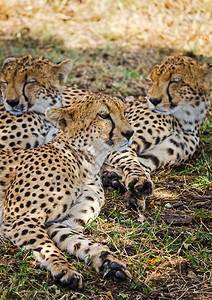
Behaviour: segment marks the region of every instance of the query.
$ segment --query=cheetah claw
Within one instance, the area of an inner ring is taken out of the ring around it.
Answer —
[[[83,277],[82,275],[78,273],[75,273],[71,272],[70,275],[68,270],[63,270],[58,274],[54,275],[53,277],[56,283],[62,284],[61,285],[69,288],[74,290],[77,289],[83,289]]]
[[[153,191],[153,184],[152,182],[148,180],[144,180],[141,184],[141,182],[139,182],[139,178],[135,178],[130,182],[128,186],[130,191],[138,196],[140,196],[138,195],[148,196],[152,195]]]
[[[124,199],[127,207],[127,209],[132,209],[137,210],[138,206],[139,206],[138,201],[139,203],[138,199],[133,192],[129,191],[126,194]]]
[[[118,190],[121,193],[119,194],[123,194],[125,193],[125,189],[123,184],[122,184],[120,176],[115,172],[113,171],[111,172],[105,171],[103,174],[102,178],[103,186],[108,189],[112,191]]]
[[[103,263],[102,267],[102,271],[100,272],[104,279],[109,279],[109,278],[117,282],[129,280],[130,282],[131,278],[131,275],[129,271],[122,265],[116,262],[111,262],[108,260],[107,260]]]

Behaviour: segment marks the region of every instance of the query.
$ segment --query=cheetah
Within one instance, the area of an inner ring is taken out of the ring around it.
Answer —
[[[134,130],[133,141],[132,145],[122,152],[111,152],[108,156],[102,169],[102,178],[104,187],[114,190],[118,189],[123,192],[127,191],[126,196],[127,200],[132,204],[137,202],[137,200],[145,206],[145,201],[143,202],[142,198],[153,194],[154,187],[151,178],[151,171],[173,165],[178,165],[193,155],[199,143],[199,129],[206,115],[211,98],[211,65],[200,66],[194,59],[184,56],[174,56],[166,58],[154,66],[149,75],[150,86],[148,96],[143,100],[136,100],[129,105],[127,118]],[[19,117],[19,123],[15,121],[15,126],[7,125],[3,132],[4,140],[0,139],[0,148],[5,149],[11,149],[24,148],[22,140],[18,135],[23,136],[22,131],[16,129],[17,124],[29,128],[26,114],[23,119]],[[65,87],[62,93],[62,107],[68,107],[76,97],[82,97],[95,94],[82,90],[74,89],[70,87]],[[24,136],[27,137],[25,143],[29,148],[40,145],[36,140],[36,144],[30,141],[31,137],[25,128]],[[41,121],[36,122],[36,130],[43,127]],[[6,81],[5,77],[8,71],[5,68],[5,75],[1,76],[1,80]],[[42,105],[42,101],[40,101],[34,108]],[[2,124],[5,126],[7,119],[6,117]],[[8,101],[5,94],[4,102]],[[31,103],[30,96],[27,102]],[[23,80],[22,88],[26,82]],[[34,113],[29,111],[24,114]],[[9,119],[15,116],[8,116]],[[45,130],[44,135],[49,131]],[[53,126],[49,121],[49,126]],[[50,139],[54,135],[50,135]]]
[[[14,244],[21,248],[32,250],[35,258],[40,262],[43,267],[50,271],[55,281],[72,289],[83,287],[83,278],[68,261],[62,252],[64,250],[88,264],[92,264],[93,268],[105,278],[110,278],[116,281],[130,280],[131,275],[125,264],[116,258],[109,248],[93,241],[91,237],[87,237],[83,232],[85,225],[98,216],[105,199],[99,172],[106,157],[111,150],[121,151],[127,148],[132,140],[133,131],[125,117],[126,104],[116,97],[105,95],[95,95],[75,99],[68,108],[50,108],[46,110],[46,118],[61,130],[52,141],[41,147],[33,149],[24,149],[8,152],[4,150],[0,150],[1,160],[0,196],[1,212],[0,216],[1,222],[0,232],[3,237],[9,239]]]
[[[46,59],[40,56],[34,56],[28,55],[20,58],[15,58],[11,57],[6,59],[3,64],[0,79],[1,102],[0,105],[0,149],[7,150],[14,150],[24,148],[31,149],[44,144],[53,139],[59,130],[50,122],[45,118],[45,112],[48,107],[62,107],[62,93],[63,87],[72,68],[72,63],[69,58],[57,64],[53,64]]]
[[[106,160],[103,170],[103,182],[105,186],[113,189],[124,188],[128,190],[127,198],[133,206],[138,200],[145,208],[145,196],[143,201],[143,196],[153,195],[153,184],[150,176],[152,171],[173,165],[179,165],[193,155],[199,143],[199,130],[206,116],[212,96],[212,73],[211,64],[200,66],[194,59],[184,56],[175,56],[166,58],[154,66],[150,72],[148,78],[150,82],[150,87],[146,98],[142,101],[137,100],[131,103],[127,118],[134,131],[133,140],[132,144],[125,150],[121,152],[111,151]]]

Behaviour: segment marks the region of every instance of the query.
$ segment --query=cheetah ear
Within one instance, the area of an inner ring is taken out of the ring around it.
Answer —
[[[64,131],[67,126],[67,121],[69,120],[73,120],[73,115],[72,111],[69,110],[71,109],[57,108],[53,107],[55,108],[48,108],[45,113],[47,119],[57,127],[62,130]]]
[[[64,83],[65,83],[72,68],[72,64],[73,65],[71,60],[69,59],[67,59],[59,63],[55,66],[55,75],[57,79],[58,80],[60,85],[64,85]]]
[[[9,57],[5,59],[3,63],[2,68],[3,68],[8,65],[17,60],[16,59],[15,57]]]

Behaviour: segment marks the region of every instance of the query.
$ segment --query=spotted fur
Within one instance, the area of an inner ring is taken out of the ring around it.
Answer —
[[[99,172],[105,158],[111,149],[124,150],[131,143],[133,131],[124,116],[126,106],[120,99],[110,96],[95,95],[97,96],[88,96],[74,100],[69,108],[51,108],[46,111],[47,119],[62,130],[53,140],[42,147],[30,150],[17,150],[9,153],[1,149],[0,160],[1,173],[0,177],[1,231],[2,236],[9,239],[16,245],[22,248],[33,250],[34,257],[45,267],[50,271],[54,279],[63,285],[73,288],[83,288],[83,276],[73,268],[60,250],[64,250],[89,264],[98,272],[106,278],[111,278],[117,281],[129,279],[131,276],[124,263],[118,260],[108,248],[93,241],[91,237],[84,236],[83,231],[86,224],[98,216],[105,199]]]
[[[188,159],[195,151],[199,143],[199,129],[206,115],[211,98],[211,64],[204,66],[199,65],[196,61],[188,57],[182,56],[170,57],[155,65],[149,74],[150,84],[149,94],[143,101],[137,100],[131,103],[128,112],[127,118],[134,130],[133,142],[131,146],[123,152],[113,152],[109,154],[103,169],[103,180],[104,186],[113,189],[127,190],[130,201],[136,201],[146,195],[151,195],[153,191],[153,184],[150,177],[152,170],[163,168],[172,165],[177,165]],[[44,115],[38,114],[42,121],[37,122],[38,116],[36,112],[30,110],[21,116],[12,116],[8,114],[4,119],[2,126],[3,130],[0,133],[4,138],[0,140],[0,147],[3,149],[32,148],[38,145],[45,143],[45,139],[50,140],[57,131],[57,128],[44,118]],[[74,89],[70,87],[66,87],[63,91],[62,98],[63,106],[66,107],[77,97],[83,97],[86,95],[95,95],[85,91]],[[27,121],[29,114],[34,116],[36,125],[32,127]],[[33,139],[30,130],[36,130],[35,141]],[[34,108],[42,106],[42,100],[38,105],[34,105]],[[29,97],[27,102],[31,103],[31,98]],[[5,80],[6,75],[0,77]],[[45,111],[45,107],[38,109]],[[13,118],[19,118],[19,122]],[[47,95],[51,98],[51,93]],[[50,125],[51,130],[47,129]],[[6,101],[6,95],[3,100]],[[6,113],[2,111],[3,116]],[[17,128],[12,125],[19,126]],[[52,128],[54,131],[52,135]]]
[[[20,58],[8,58],[4,61],[0,78],[1,97],[0,112],[0,149],[7,150],[25,148],[33,148],[46,143],[51,140],[59,130],[54,125],[45,118],[45,110],[49,107],[62,107],[62,92],[64,84],[71,69],[73,63],[68,59],[55,65],[44,58],[39,56],[33,57],[28,55]]]
[[[129,192],[129,198],[135,200],[135,198],[145,195],[151,195],[153,190],[153,186],[150,175],[153,170],[159,169],[173,165],[179,165],[193,155],[199,143],[199,130],[206,116],[212,96],[212,71],[210,66],[200,66],[196,61],[191,58],[183,56],[170,57],[155,65],[149,74],[150,85],[149,92],[145,100],[141,101],[136,101],[131,104],[127,118],[134,130],[133,143],[128,149],[122,152],[111,152],[107,157],[103,179],[106,186],[112,186],[112,188],[121,188],[123,183],[125,187]]]

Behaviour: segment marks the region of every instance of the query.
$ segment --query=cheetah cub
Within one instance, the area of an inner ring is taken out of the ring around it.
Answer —
[[[88,222],[97,217],[105,200],[99,173],[104,160],[111,150],[122,151],[130,144],[133,130],[125,118],[125,105],[120,99],[107,95],[99,94],[75,99],[69,108],[49,108],[46,112],[47,119],[60,129],[60,133],[50,142],[44,146],[36,149],[17,150],[12,152],[1,151],[0,200],[0,230],[2,236],[21,248],[32,250],[35,258],[40,262],[43,267],[50,271],[55,281],[74,289],[83,287],[83,278],[68,261],[61,250],[64,250],[88,264],[92,263],[93,268],[104,277],[119,281],[130,279],[131,275],[124,263],[118,260],[110,251],[108,247],[99,244],[83,234],[83,229]]]

